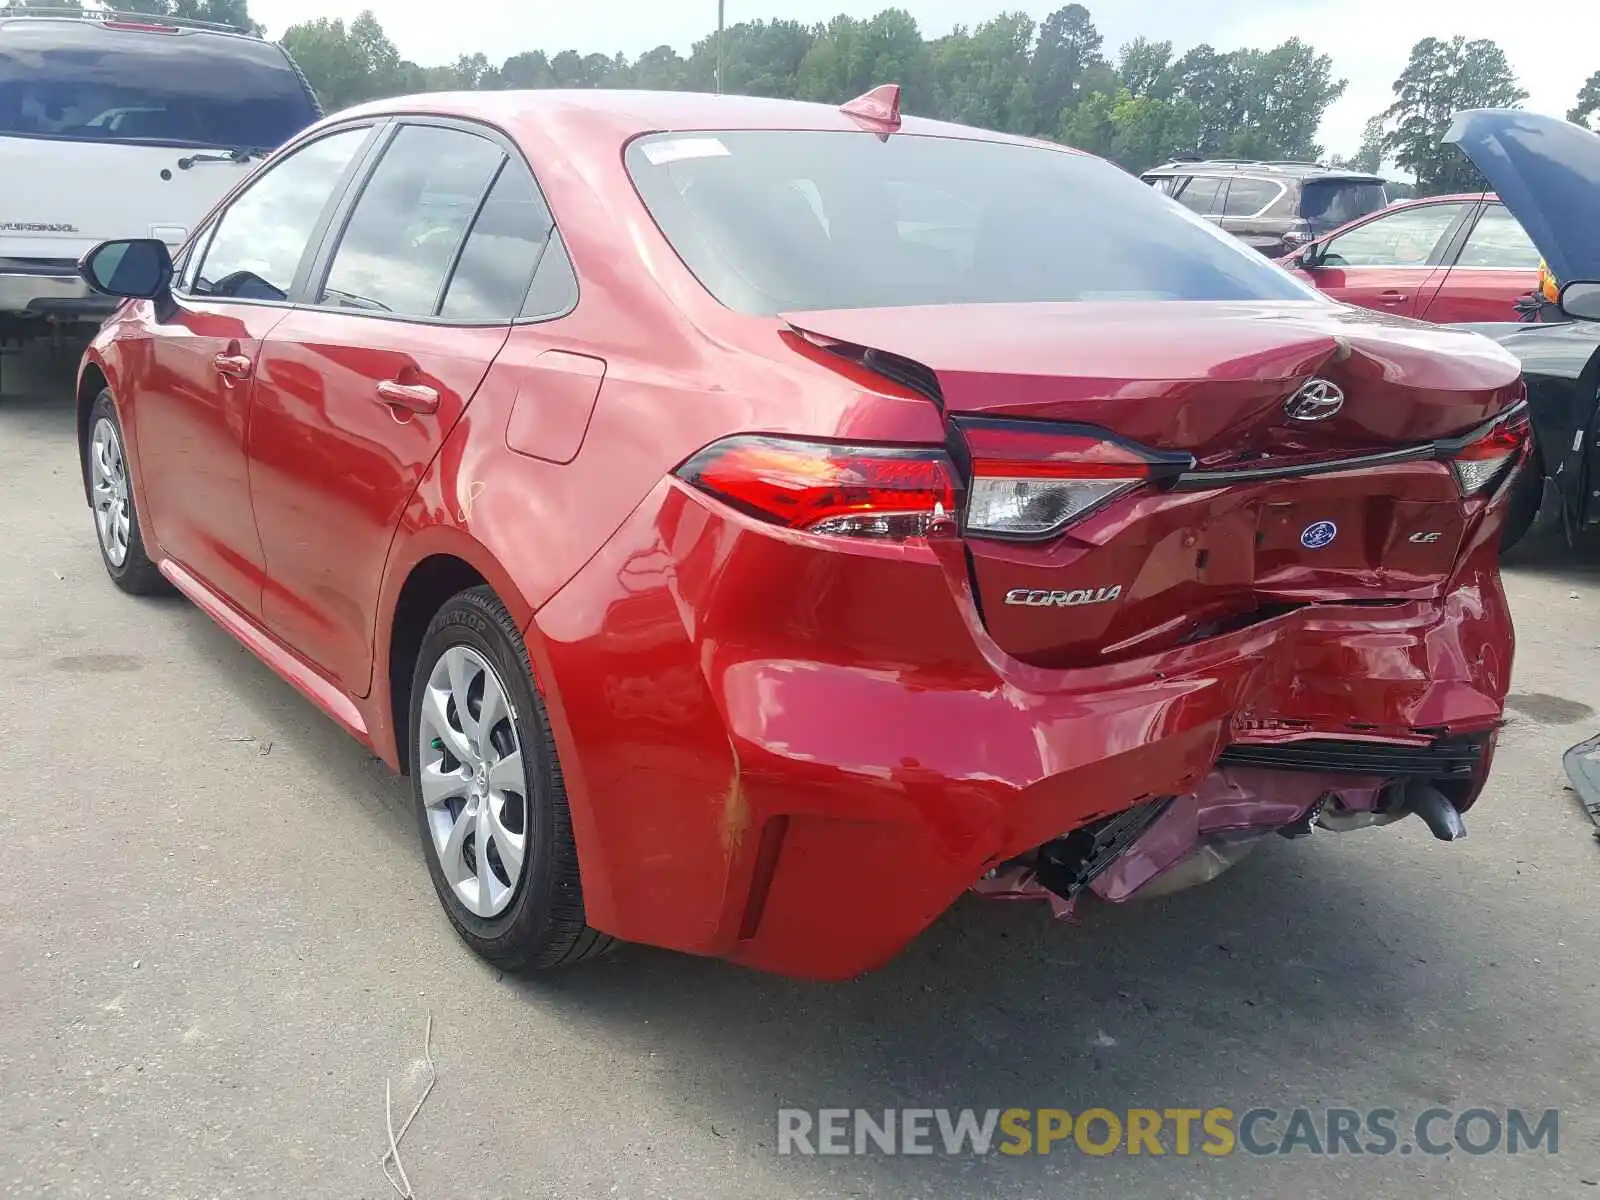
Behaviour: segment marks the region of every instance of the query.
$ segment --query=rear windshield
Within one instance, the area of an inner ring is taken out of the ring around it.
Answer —
[[[1308,221],[1314,233],[1318,234],[1335,229],[1357,218],[1386,207],[1387,199],[1383,185],[1377,182],[1354,180],[1309,180],[1302,187],[1301,216]]]
[[[744,131],[712,134],[651,135],[630,144],[627,164],[642,198],[666,237],[706,289],[737,311],[772,315],[790,310],[1013,302],[1305,299],[1315,294],[1248,248],[1118,168],[1091,157],[1022,144],[908,135],[880,139],[866,132]]]
[[[0,134],[59,140],[235,149],[274,149],[318,117],[312,100],[281,49],[257,40],[196,32],[162,33],[112,30],[96,23],[70,20],[0,22]]]

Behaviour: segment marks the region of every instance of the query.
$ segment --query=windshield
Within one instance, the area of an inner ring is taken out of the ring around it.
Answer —
[[[56,140],[242,149],[274,149],[318,117],[312,100],[283,52],[270,44],[245,38],[194,32],[159,33],[113,30],[89,21],[41,20],[0,23],[0,133]]]
[[[791,310],[1012,302],[1305,299],[1315,294],[1257,254],[1130,175],[1095,158],[1023,144],[901,134],[882,140],[868,132],[742,131],[699,135],[651,135],[629,145],[626,162],[642,198],[668,240],[706,288],[721,302],[738,311],[770,315]]]
[[[1353,180],[1310,180],[1302,186],[1301,216],[1309,223],[1314,234],[1328,232],[1386,206],[1387,198],[1383,185],[1377,182]]]

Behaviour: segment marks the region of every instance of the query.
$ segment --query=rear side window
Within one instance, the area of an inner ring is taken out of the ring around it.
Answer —
[[[236,149],[275,149],[318,118],[314,101],[280,48],[255,39],[194,31],[158,32],[115,30],[90,20],[13,20],[0,27],[0,134],[67,141]]]
[[[254,179],[221,216],[192,286],[196,294],[240,299],[282,301],[288,296],[309,242],[343,174],[371,132],[366,127],[332,133],[294,151]]]
[[[1249,178],[1236,178],[1231,181],[1226,197],[1224,214],[1230,216],[1254,216],[1268,207],[1284,190],[1281,186],[1268,180]]]
[[[1538,252],[1522,227],[1502,205],[1491,205],[1484,212],[1470,235],[1456,264],[1461,267],[1536,270],[1541,260]]]
[[[1315,234],[1325,233],[1386,206],[1387,199],[1383,186],[1377,182],[1353,180],[1319,180],[1308,180],[1302,187],[1300,214],[1309,224]]]
[[[494,142],[456,129],[409,124],[399,130],[367,182],[352,211],[331,264],[319,303],[415,317],[430,317],[437,312],[444,286],[467,232],[506,156]]]
[[[882,140],[867,132],[740,131],[710,135],[655,135],[633,141],[625,159],[642,199],[671,245],[714,297],[738,311],[773,314],[791,310],[949,304],[1185,299],[1190,300],[1308,299],[1315,293],[1212,225],[1191,215],[1136,178],[1093,157],[1020,143],[899,135]]]
[[[451,320],[491,322],[512,320],[521,310],[536,268],[553,232],[553,220],[531,177],[517,161],[507,162],[475,221],[450,282],[440,315]]]
[[[1209,214],[1217,208],[1219,196],[1228,181],[1214,177],[1193,177],[1177,196],[1179,202],[1192,211],[1202,215]]]

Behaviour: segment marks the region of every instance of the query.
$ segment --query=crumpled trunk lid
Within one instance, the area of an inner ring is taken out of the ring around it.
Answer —
[[[1093,430],[1149,450],[1190,456],[1189,470],[1123,493],[1051,536],[1018,540],[965,530],[974,588],[989,631],[1003,650],[1040,666],[1089,665],[1172,648],[1305,604],[1331,601],[1392,603],[1438,595],[1484,502],[1464,499],[1449,466],[1432,454],[1433,443],[1479,427],[1521,397],[1519,365],[1505,349],[1474,335],[1316,301],[1272,304],[1142,303],[962,306],[791,314],[784,319],[811,339],[920,389],[943,406],[958,461],[974,438],[1020,428],[1032,435]],[[1318,396],[1340,398],[1297,420],[1285,406],[1316,382]],[[1311,469],[1303,476],[1271,474],[1284,467]]]

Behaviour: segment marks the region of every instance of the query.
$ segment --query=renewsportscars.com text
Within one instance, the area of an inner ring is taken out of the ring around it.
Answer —
[[[1117,1110],[1096,1107],[1075,1113],[1061,1109],[781,1109],[778,1113],[778,1153],[785,1155],[1047,1155],[1057,1153],[1163,1155],[1349,1156],[1559,1153],[1559,1110],[1429,1109],[1409,1117],[1392,1108],[1252,1108],[1244,1111],[1215,1107]]]

